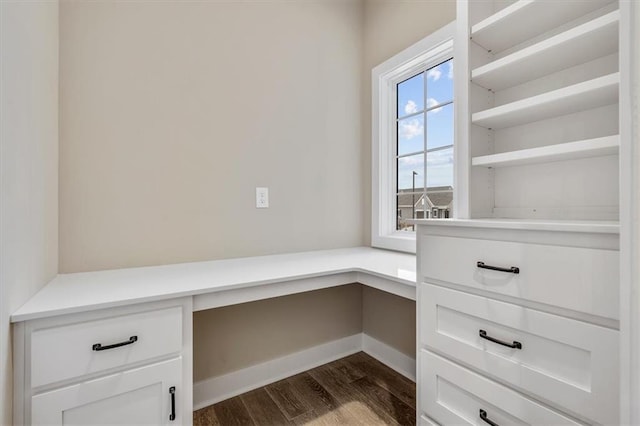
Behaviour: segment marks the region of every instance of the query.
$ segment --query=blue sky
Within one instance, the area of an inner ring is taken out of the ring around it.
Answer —
[[[397,114],[399,119],[398,124],[398,154],[401,155],[424,150],[425,124],[427,130],[427,144],[429,149],[453,144],[453,105],[448,105],[429,111],[426,115],[426,124],[424,113],[403,119],[402,117],[424,110],[425,105],[429,108],[453,100],[453,61],[449,60],[398,85],[398,97]],[[427,158],[427,187],[453,185],[453,152],[451,148],[428,153]],[[412,188],[412,175],[414,170],[418,172],[415,181],[416,188],[424,187],[424,154],[418,154],[398,159],[398,188],[403,189]],[[425,96],[425,73],[426,75],[426,99]]]

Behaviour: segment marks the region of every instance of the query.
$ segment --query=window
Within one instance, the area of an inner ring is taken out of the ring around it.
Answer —
[[[406,222],[412,218],[444,218],[453,217],[454,181],[454,133],[453,44],[454,22],[441,29],[375,68],[372,73],[373,94],[372,205],[372,246],[415,253],[415,237],[414,226]]]
[[[447,218],[451,216],[453,196],[453,59],[449,59],[396,84],[396,156],[395,160],[396,172],[396,205],[397,211],[396,230],[413,231],[414,225],[407,223],[406,218]]]

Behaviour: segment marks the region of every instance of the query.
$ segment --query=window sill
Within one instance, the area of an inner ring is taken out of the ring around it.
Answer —
[[[372,247],[415,254],[416,252],[416,232],[398,231],[388,235],[383,235],[373,236],[372,241]]]

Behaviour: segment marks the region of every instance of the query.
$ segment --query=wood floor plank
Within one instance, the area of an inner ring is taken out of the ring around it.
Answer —
[[[309,374],[315,379],[342,404],[345,410],[349,411],[359,424],[368,425],[396,425],[398,424],[394,419],[386,410],[376,406],[372,406],[369,399],[361,393],[361,391],[350,383],[348,378],[341,372],[328,365],[324,365],[309,371]]]
[[[193,413],[193,426],[222,426],[215,414],[214,405],[212,405],[199,410],[198,410]]]
[[[254,425],[254,423],[240,397],[234,397],[218,403],[213,406],[217,418],[221,425],[227,426]]]
[[[416,408],[416,388],[415,383],[390,368],[364,352],[360,352],[344,359],[346,363],[351,365],[358,370],[366,372],[366,376],[376,383],[377,385],[390,392],[414,409]]]
[[[260,388],[246,393],[240,396],[250,415],[256,425],[269,425],[273,426],[288,425],[293,424],[285,416],[264,388]]]
[[[347,360],[354,356],[352,356],[340,359],[328,364],[342,373],[346,377],[347,377],[349,382],[354,381],[366,376],[366,372],[357,367],[354,363],[347,362]]]
[[[300,426],[327,426],[322,423],[321,417],[313,410],[299,416],[293,419],[293,424]]]
[[[348,423],[348,415],[346,416],[340,410],[341,406],[340,402],[312,377],[307,373],[302,373],[291,377],[287,380],[297,392],[298,396],[311,407],[320,423],[314,422],[318,424],[339,425]]]
[[[311,411],[311,407],[297,397],[296,393],[289,382],[285,379],[266,386],[265,388],[267,392],[288,420],[292,420],[297,417],[310,411]]]
[[[415,425],[416,419],[415,409],[406,404],[392,393],[385,389],[379,386],[371,379],[367,376],[350,384],[356,387],[370,400],[370,406],[383,410],[391,417],[401,425],[406,426]]]

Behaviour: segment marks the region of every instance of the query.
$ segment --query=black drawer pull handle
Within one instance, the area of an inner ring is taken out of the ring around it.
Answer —
[[[485,410],[481,409],[479,411],[479,415],[482,420],[492,426],[499,426],[499,425],[488,418],[487,413]]]
[[[175,387],[170,387],[169,390],[170,395],[171,399],[171,412],[169,416],[169,421],[174,421],[176,417],[175,410]]]
[[[517,274],[521,273],[519,267],[515,267],[505,268],[488,265],[487,266],[484,262],[478,261],[477,263],[477,267],[479,268],[492,270],[510,273]]]
[[[517,341],[513,341],[513,343],[508,343],[489,336],[488,336],[486,331],[481,329],[479,331],[479,336],[482,338],[490,341],[510,348],[517,349],[522,349],[522,345],[521,343]]]
[[[128,345],[135,343],[138,339],[138,337],[136,336],[132,336],[126,341],[104,346],[103,345],[99,343],[95,344],[92,346],[92,350],[97,351],[102,351],[116,348]]]

